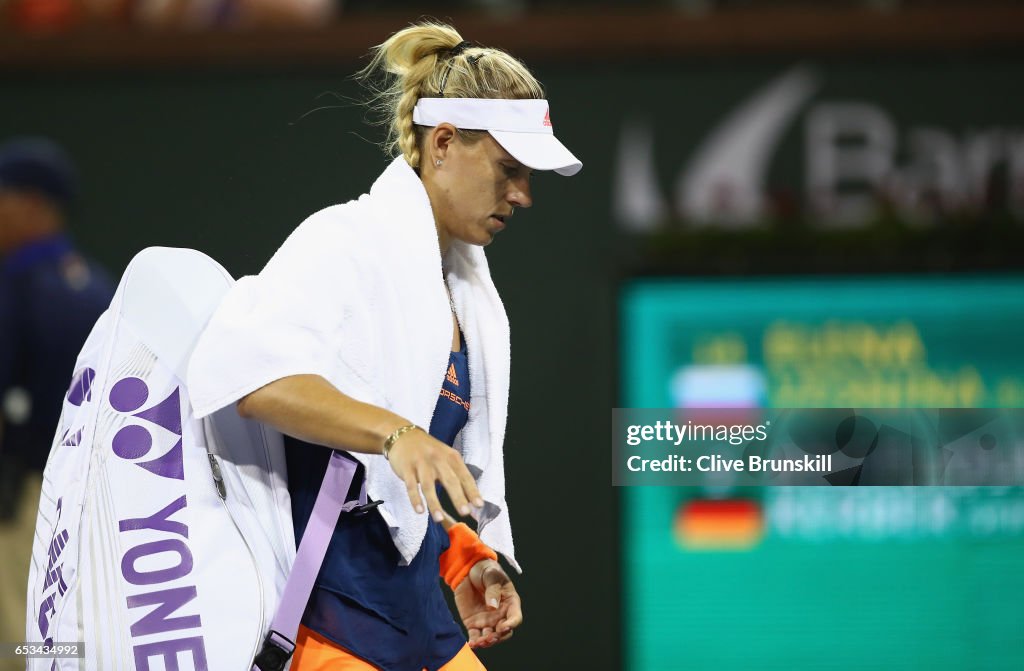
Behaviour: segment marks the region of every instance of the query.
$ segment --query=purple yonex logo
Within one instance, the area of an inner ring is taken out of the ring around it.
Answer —
[[[177,441],[169,451],[156,458],[142,462],[134,461],[145,456],[152,450],[154,439],[149,429],[139,424],[130,424],[120,429],[113,438],[111,446],[113,452],[120,458],[131,461],[140,467],[162,477],[182,480],[184,476],[183,462],[182,425],[179,388],[175,387],[167,397],[152,407],[142,410],[149,397],[149,387],[141,378],[127,377],[119,380],[113,385],[109,395],[110,405],[117,411],[166,429],[177,437]]]
[[[127,584],[140,588],[141,592],[128,588],[132,593],[125,598],[129,610],[142,609],[129,629],[133,639],[161,634],[172,634],[171,638],[132,645],[136,667],[139,671],[149,671],[151,658],[162,658],[167,669],[178,668],[178,654],[185,653],[191,657],[196,671],[207,671],[208,667],[204,638],[201,634],[202,621],[192,602],[199,596],[195,583],[168,588],[168,583],[182,580],[191,574],[194,566],[193,555],[188,545],[189,528],[184,522],[173,518],[187,509],[187,497],[182,495],[158,511],[145,517],[119,520],[118,528],[125,541],[134,543],[123,554],[120,565],[121,575]],[[145,532],[147,540],[138,538],[140,532]],[[183,636],[186,632],[199,635]]]
[[[190,658],[195,671],[208,671],[208,662],[198,605],[199,591],[192,574],[196,562],[189,544],[188,503],[183,483],[170,485],[171,490],[178,490],[160,504],[155,491],[146,499],[144,516],[120,519],[117,526],[125,549],[121,556],[120,569],[126,593],[126,605],[133,619],[130,629],[135,666],[138,671],[149,671],[155,659],[161,660],[154,665],[177,670],[183,658]],[[131,376],[117,380],[110,389],[108,400],[114,410],[138,421],[121,427],[112,438],[111,449],[115,455],[162,478],[184,481],[182,424],[180,387],[175,387],[163,400],[148,406],[151,389],[143,379]],[[154,449],[154,427],[161,427],[177,438],[172,448],[160,456],[147,458]]]

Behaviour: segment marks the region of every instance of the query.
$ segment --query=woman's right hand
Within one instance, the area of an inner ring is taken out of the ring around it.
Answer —
[[[321,376],[304,374],[278,379],[252,392],[238,402],[238,411],[242,416],[266,423],[280,431],[304,441],[337,449],[379,455],[385,440],[396,428],[409,424],[408,420],[384,408],[358,401],[344,394]],[[423,512],[423,499],[419,490],[421,486],[431,513],[440,523],[444,514],[436,492],[437,482],[445,488],[453,505],[464,516],[470,513],[469,503],[482,508],[483,502],[474,480],[458,452],[418,427],[400,434],[389,449],[388,456],[392,468],[405,483],[411,504],[419,513]]]
[[[470,514],[470,502],[478,508],[483,507],[483,502],[472,476],[458,452],[421,429],[417,428],[401,434],[388,451],[388,460],[393,470],[405,484],[411,504],[418,513],[423,513],[423,502],[420,489],[426,498],[427,507],[435,520],[440,523],[444,518],[444,512],[436,493],[436,483],[440,483],[445,489],[452,503],[462,516]]]

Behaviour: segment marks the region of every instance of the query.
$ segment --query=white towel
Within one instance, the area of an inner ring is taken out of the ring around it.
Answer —
[[[507,315],[493,284],[482,248],[454,241],[442,263],[431,209],[423,183],[402,157],[397,158],[360,199],[319,211],[293,232],[259,275],[242,278],[232,287],[199,340],[189,366],[188,383],[196,417],[206,416],[276,379],[297,374],[320,374],[350,397],[387,408],[421,426],[429,426],[449,360],[452,324],[442,272],[447,276],[457,314],[467,344],[471,391],[469,419],[456,443],[477,483],[486,506],[476,516],[480,536],[518,571],[505,495],[502,450],[507,414],[509,374],[509,333]],[[425,534],[428,515],[414,512],[403,485],[382,456],[352,452],[366,467],[368,496],[385,501],[379,508],[405,564],[415,558]]]

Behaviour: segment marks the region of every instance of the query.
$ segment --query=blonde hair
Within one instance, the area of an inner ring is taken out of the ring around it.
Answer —
[[[381,117],[380,122],[388,131],[383,150],[391,156],[404,155],[411,167],[418,168],[420,164],[420,148],[425,129],[413,123],[413,108],[421,97],[452,97],[513,99],[544,98],[543,88],[522,62],[501,50],[470,45],[452,58],[451,51],[463,42],[463,38],[451,25],[427,20],[399,31],[374,48],[371,62],[356,75],[371,91],[370,107]],[[485,133],[459,130],[464,141],[475,142]]]

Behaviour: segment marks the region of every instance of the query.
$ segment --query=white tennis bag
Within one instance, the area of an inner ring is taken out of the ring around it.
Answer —
[[[81,352],[44,475],[28,588],[26,641],[64,643],[84,642],[84,658],[29,659],[28,670],[149,671],[180,670],[247,671],[264,640],[296,553],[281,436],[239,416],[232,406],[201,422],[194,419],[184,381],[190,350],[233,279],[217,262],[194,250],[151,248],[139,253],[127,268],[109,309],[99,319]]]

